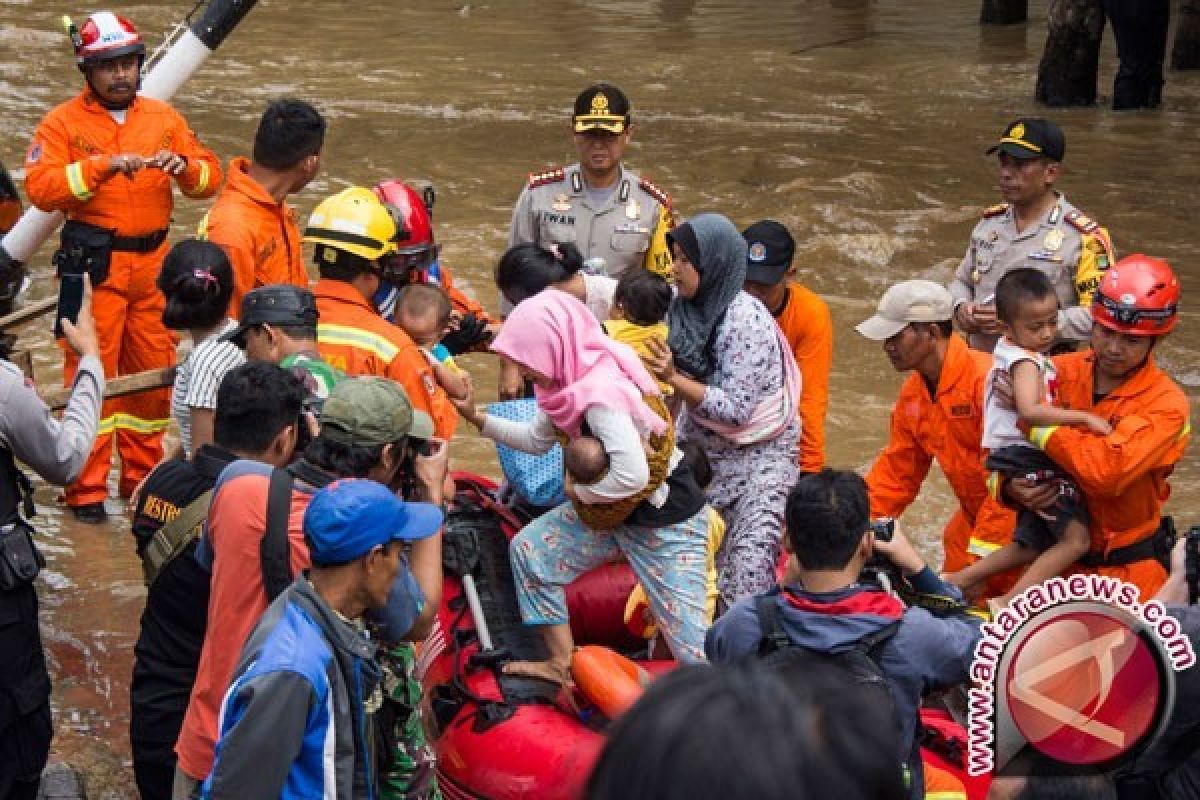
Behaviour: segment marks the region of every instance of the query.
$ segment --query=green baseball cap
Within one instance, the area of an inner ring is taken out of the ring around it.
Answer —
[[[389,379],[380,377],[356,377],[343,380],[332,389],[322,408],[320,437],[351,446],[373,446],[392,443],[406,436],[421,439],[431,439],[435,433],[432,419],[423,411],[415,410],[403,388]]]

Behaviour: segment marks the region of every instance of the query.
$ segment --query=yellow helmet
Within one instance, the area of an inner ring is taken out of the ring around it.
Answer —
[[[317,245],[317,262],[325,260],[331,263],[337,261],[337,253],[329,253],[326,248],[346,253],[373,262],[396,251],[398,228],[392,215],[371,190],[360,187],[350,187],[322,201],[312,213],[304,233],[303,241]]]

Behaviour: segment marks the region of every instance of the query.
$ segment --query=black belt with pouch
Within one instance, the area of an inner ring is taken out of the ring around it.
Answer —
[[[63,226],[60,238],[60,247],[52,257],[57,276],[89,274],[93,286],[99,286],[108,277],[115,236],[113,231],[70,219]]]
[[[33,540],[33,529],[21,517],[15,517],[9,522],[0,527],[0,591],[10,591],[33,582],[45,564],[44,558],[38,550]]]
[[[63,226],[60,239],[60,247],[54,255],[53,260],[58,276],[89,274],[93,286],[100,286],[108,277],[112,253],[116,251],[123,252],[148,253],[158,249],[166,239],[169,230],[164,229],[142,236],[117,236],[113,230],[70,219]]]

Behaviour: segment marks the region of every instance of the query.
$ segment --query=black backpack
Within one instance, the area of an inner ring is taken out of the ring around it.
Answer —
[[[878,662],[880,649],[898,630],[902,620],[897,620],[860,639],[852,649],[836,654],[826,653],[794,644],[787,635],[780,622],[780,610],[777,602],[778,594],[768,594],[755,598],[755,610],[762,635],[757,653],[761,662],[773,668],[781,668],[785,665],[791,668],[810,664],[836,668],[851,675],[853,681],[865,692],[871,707],[891,709],[891,716],[895,719],[895,704],[885,675]]]

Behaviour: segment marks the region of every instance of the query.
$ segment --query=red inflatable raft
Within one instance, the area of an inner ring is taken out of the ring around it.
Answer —
[[[496,485],[485,478],[460,472],[455,476],[458,492],[447,520],[445,543],[446,583],[437,628],[418,656],[418,673],[425,687],[425,717],[438,758],[438,774],[444,796],[457,800],[577,800],[602,745],[606,715],[576,692],[559,692],[546,682],[498,674],[504,660],[545,658],[545,651],[538,634],[520,623],[507,551],[508,541],[528,519],[496,500]],[[623,623],[624,604],[635,581],[627,565],[606,565],[583,576],[567,590],[572,626],[578,645],[601,645],[626,654],[645,649],[645,641],[634,639]],[[967,778],[962,765],[966,750],[965,732],[947,715],[931,710],[923,713],[929,750],[923,752],[926,763],[943,771],[951,784],[961,780],[970,800],[984,800],[988,782]],[[461,576],[471,575],[494,649],[483,649]],[[673,667],[675,662],[638,660],[635,666],[616,665],[614,669],[635,670],[630,680],[644,681]],[[625,695],[612,698],[617,711],[632,701]],[[590,664],[603,664],[606,658],[598,648]],[[588,680],[577,673],[577,683]]]

